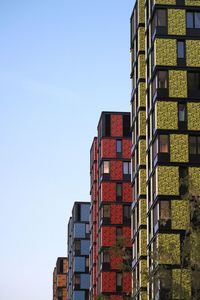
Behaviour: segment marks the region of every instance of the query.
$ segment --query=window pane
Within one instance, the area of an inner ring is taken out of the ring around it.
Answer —
[[[160,221],[162,225],[166,225],[167,221],[171,220],[170,219],[170,205],[169,201],[161,201],[160,204]]]
[[[116,236],[118,237],[122,237],[122,228],[117,227],[119,228],[116,229]]]
[[[196,147],[196,137],[190,137],[189,140],[189,153],[192,154],[197,154]]]
[[[157,26],[160,26],[165,27],[167,25],[166,16],[166,10],[160,9],[157,11]]]
[[[116,143],[116,152],[118,153],[122,153],[122,140],[117,140]]]
[[[193,13],[191,12],[187,12],[187,28],[193,28],[194,27],[193,20]]]
[[[118,197],[121,197],[122,195],[122,184],[116,184],[116,193]]]
[[[116,279],[117,283],[116,281],[117,285],[117,286],[121,286],[122,284],[122,274],[121,273],[117,273],[117,278],[116,276],[117,281]]]
[[[186,105],[184,104],[179,104],[178,107],[178,115],[179,121],[184,122],[186,121]]]
[[[168,135],[160,135],[159,138],[159,145],[160,143],[159,148],[159,152],[162,153],[168,153],[169,151],[169,140]]]
[[[105,174],[109,174],[109,161],[104,161],[103,164],[103,173]]]
[[[196,11],[195,16],[195,28],[200,28],[200,13],[197,13]]]
[[[103,254],[103,262],[105,263],[109,263],[110,261],[110,257],[109,252],[105,251]]]
[[[185,50],[184,43],[183,41],[178,41],[177,44],[177,54],[178,58],[184,58],[185,57],[185,53],[184,48]]]
[[[163,89],[168,88],[167,79],[167,71],[159,71],[158,74],[158,88],[159,88]]]
[[[127,162],[123,162],[123,174],[130,174],[128,173],[129,171],[129,163]]]
[[[110,218],[110,206],[108,205],[104,205],[103,208],[103,217],[106,218]]]
[[[200,154],[200,137],[197,137],[197,154]]]

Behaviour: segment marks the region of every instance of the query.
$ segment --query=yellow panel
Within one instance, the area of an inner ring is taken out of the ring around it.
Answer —
[[[191,188],[193,192],[199,196],[200,194],[200,168],[198,167],[189,167],[189,180],[191,183]]]
[[[179,171],[178,167],[174,166],[173,167],[167,166],[158,166],[156,169],[157,190],[157,195],[179,195]]]
[[[139,143],[139,165],[146,165],[146,140],[140,140]]]
[[[141,229],[139,233],[139,254],[140,256],[144,256],[147,255],[147,233],[146,229]]]
[[[140,294],[139,299],[142,300],[147,300],[148,299],[147,296],[147,292],[141,291]]]
[[[138,51],[144,51],[145,49],[145,29],[144,27],[140,27],[138,30]]]
[[[177,65],[177,50],[176,39],[156,39],[154,48],[155,50],[155,63],[156,65],[175,66]]]
[[[187,98],[187,72],[185,71],[183,71],[169,70],[169,97],[186,98]]]
[[[145,260],[140,260],[139,264],[140,268],[140,272],[139,277],[140,287],[146,287],[147,285],[147,261]]]
[[[139,54],[138,63],[138,67],[139,75],[138,73],[140,79],[141,78],[145,78],[145,55],[141,54],[140,56]]]
[[[176,0],[154,0],[155,5],[156,4],[171,5],[176,5]]]
[[[188,125],[188,130],[200,130],[200,103],[188,103],[187,106]]]
[[[146,200],[147,199],[140,199],[139,202],[139,224],[146,225],[147,215]]]
[[[139,106],[144,107],[146,107],[146,94],[145,89],[146,87],[144,82],[141,82],[139,83],[138,92]]]
[[[200,6],[200,0],[185,0],[185,5],[188,6]]]
[[[139,194],[144,194],[145,196],[146,192],[146,170],[142,169],[140,169],[139,172]]]
[[[181,9],[168,9],[168,34],[171,35],[185,35],[186,33],[186,17],[185,10]]]
[[[173,271],[172,269],[173,287],[173,299],[179,299],[180,286],[181,282],[181,277],[182,277],[182,288],[182,292],[184,292],[184,299],[191,299],[191,272],[188,270],[183,269],[182,272],[182,276],[181,275],[180,270],[181,269],[174,269]]]
[[[139,131],[139,136],[142,135],[146,136],[146,113],[145,111],[141,111],[140,110],[138,119]]]
[[[178,234],[158,234],[158,243],[157,245],[158,247],[159,263],[164,264],[180,264],[180,235]]]
[[[200,67],[200,40],[186,40],[186,60],[187,66],[194,67]]]
[[[188,135],[180,134],[171,134],[170,137],[170,161],[173,162],[187,162],[189,161],[188,148]]]
[[[142,0],[138,0],[138,23],[145,23],[145,10],[144,1]]]
[[[200,232],[198,230],[197,231],[193,231],[191,235],[190,236],[190,255],[191,263],[192,265],[196,265],[199,264],[200,258],[200,250],[199,252],[200,246],[200,236],[199,238]]]
[[[188,227],[189,221],[189,202],[186,200],[172,200],[171,203],[171,211],[172,225],[172,229],[181,230],[181,229],[185,229]]]
[[[176,102],[164,101],[158,101],[157,103],[156,101],[155,112],[155,125],[157,129],[178,129],[178,111],[177,104]]]

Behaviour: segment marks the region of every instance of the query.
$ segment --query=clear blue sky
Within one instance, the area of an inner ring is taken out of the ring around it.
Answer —
[[[0,0],[0,145],[0,237],[1,241],[0,258],[1,273],[0,278],[1,300],[52,300],[52,274],[57,256],[66,256],[67,224],[73,203],[77,200],[89,200],[89,152],[101,110],[129,111],[130,92],[129,71],[129,19],[135,0],[55,0]]]

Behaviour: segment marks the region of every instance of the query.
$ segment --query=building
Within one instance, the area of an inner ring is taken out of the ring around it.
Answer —
[[[132,89],[131,100],[132,114],[131,118],[133,143],[132,150],[133,173],[132,180],[134,191],[132,216],[133,246],[133,293],[134,299],[169,299],[169,294],[180,275],[180,262],[182,242],[184,238],[188,212],[188,205],[182,197],[185,192],[185,188],[181,181],[188,176],[193,183],[198,193],[200,184],[200,59],[200,0],[159,0],[149,1],[137,0],[131,18],[131,71]],[[192,299],[196,288],[191,285],[191,274],[185,266],[182,282]],[[160,256],[157,265],[152,256],[162,248],[166,255]],[[158,279],[156,275],[159,269],[165,266],[165,274]],[[147,285],[145,277],[146,272],[151,273],[152,279]],[[175,299],[173,294],[170,299]]]
[[[91,181],[91,201],[90,222],[91,226],[90,230],[91,234],[90,261],[91,284],[90,287],[90,300],[96,300],[98,296],[102,296],[106,299],[115,300],[121,300],[130,299],[131,291],[131,267],[130,263],[132,254],[131,251],[131,236],[130,215],[132,198],[131,187],[131,146],[130,123],[130,114],[119,112],[102,112],[98,126],[98,136],[94,138],[90,153],[91,165],[90,169]],[[120,240],[123,242],[123,249],[118,248]],[[120,249],[120,254],[116,251]]]
[[[54,269],[53,276],[53,300],[66,300],[67,298],[67,284],[68,266],[68,259],[65,257],[60,257],[57,259],[56,266]]]
[[[70,218],[68,225],[68,255],[69,267],[67,288],[68,292],[68,300],[89,300],[89,286],[90,282],[89,269],[89,253],[90,243],[89,224],[90,202],[75,202],[72,211],[72,215]]]

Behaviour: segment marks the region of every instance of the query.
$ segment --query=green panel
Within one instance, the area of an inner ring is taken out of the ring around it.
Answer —
[[[140,140],[139,143],[139,165],[146,165],[146,140]]]
[[[140,268],[140,272],[139,277],[140,287],[146,288],[145,287],[147,286],[147,261],[145,260],[140,260],[139,264]]]
[[[200,67],[200,57],[199,52],[200,54],[200,40],[186,40],[186,62],[187,66],[194,67]]]
[[[147,221],[147,210],[146,203],[146,199],[140,199],[139,202],[139,224],[146,225]]]
[[[144,51],[145,49],[145,29],[144,27],[140,27],[138,30],[138,51]]]
[[[142,136],[146,136],[146,112],[144,111],[140,111],[139,114],[138,120],[139,124],[138,122],[139,130],[139,136],[144,135]]]
[[[187,106],[188,125],[188,130],[196,130],[200,131],[200,103],[188,103]]]
[[[184,299],[191,299],[191,272],[188,270],[182,270],[182,276],[180,269],[175,269],[172,271],[173,285],[173,299],[179,299],[180,285],[182,285],[182,291],[184,292]],[[182,284],[181,283],[182,280]]]
[[[139,255],[142,256],[146,256],[147,254],[147,233],[146,229],[141,229],[139,233]]]
[[[181,230],[181,229],[185,229],[188,227],[189,223],[189,202],[186,200],[172,200],[171,203],[171,211],[172,225],[172,229]]]
[[[187,162],[189,161],[188,148],[188,135],[180,134],[171,134],[170,137],[170,161],[173,162]]]
[[[174,166],[158,166],[156,169],[156,173],[157,191],[157,195],[179,195],[179,171],[178,167]]]
[[[145,91],[146,87],[144,82],[140,82],[138,88],[138,94],[139,102],[139,106],[144,107],[146,107],[146,93]]]
[[[187,72],[185,71],[169,70],[169,97],[186,98],[187,98]]]
[[[164,101],[158,101],[157,103],[156,101],[155,112],[155,125],[157,129],[178,129],[178,111],[177,104],[176,102]]]
[[[186,17],[185,10],[181,9],[168,9],[168,34],[171,35],[185,35],[186,33]]]
[[[162,233],[158,234],[158,242],[157,247],[158,245],[159,263],[162,264],[180,264],[180,235],[178,234],[160,234]]]
[[[189,167],[189,180],[191,183],[191,189],[195,195],[196,195],[200,196],[200,168],[198,167]]]
[[[155,5],[156,4],[169,5],[176,5],[176,0],[154,0]]]
[[[139,172],[139,194],[141,194],[145,195],[146,193],[146,170],[142,169],[140,169]]]
[[[138,23],[145,23],[145,12],[144,1],[142,0],[138,0]]]
[[[200,6],[200,0],[185,0],[185,5],[188,6]]]
[[[145,55],[141,54],[142,55],[139,55],[138,61],[138,65],[139,75],[138,73],[139,78],[145,78]]]
[[[157,65],[172,66],[176,66],[177,64],[177,49],[176,40],[174,39],[156,39],[154,48],[155,50],[155,64]]]

